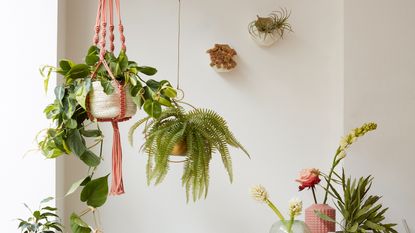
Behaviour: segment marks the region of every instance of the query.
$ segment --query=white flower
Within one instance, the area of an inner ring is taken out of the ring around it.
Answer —
[[[289,202],[289,210],[290,216],[297,216],[301,214],[303,206],[303,204],[301,200],[297,198],[292,198]]]
[[[257,185],[257,186],[252,187],[251,192],[252,197],[256,200],[262,202],[266,202],[267,199],[268,201],[268,194],[265,188],[261,185]]]

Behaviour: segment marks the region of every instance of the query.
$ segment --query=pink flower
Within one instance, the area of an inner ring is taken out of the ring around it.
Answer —
[[[305,169],[300,172],[300,178],[295,181],[300,183],[299,189],[300,191],[306,188],[314,188],[316,184],[317,184],[321,181],[319,177],[320,173],[319,169],[311,168],[309,169]]]

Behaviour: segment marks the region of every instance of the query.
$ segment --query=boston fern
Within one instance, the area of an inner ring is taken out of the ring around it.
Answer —
[[[24,204],[31,214],[31,216],[26,220],[18,219],[19,223],[18,228],[23,233],[50,233],[63,232],[63,227],[60,221],[59,216],[55,214],[56,208],[45,205],[48,202],[54,199],[50,197],[45,199],[40,203],[39,210],[32,211],[26,204]]]
[[[372,185],[373,177],[369,176],[358,179],[346,178],[343,170],[342,176],[336,175],[338,179],[333,181],[341,185],[343,194],[342,196],[331,183],[330,186],[329,193],[336,199],[336,206],[344,218],[341,224],[343,231],[348,233],[351,232],[363,233],[367,232],[382,233],[380,232],[389,233],[398,233],[394,228],[397,224],[384,223],[385,218],[384,216],[388,208],[383,208],[383,205],[378,203],[381,197],[374,195],[369,195],[369,191]],[[315,213],[322,218],[329,221],[335,221],[320,213]]]
[[[183,150],[185,158],[184,165],[184,171],[182,177],[182,185],[185,187],[187,200],[191,194],[194,201],[207,196],[209,183],[209,164],[212,158],[213,153],[218,152],[221,156],[222,160],[231,182],[233,178],[232,167],[232,163],[229,150],[228,145],[241,149],[249,156],[247,152],[237,140],[229,129],[225,120],[212,110],[201,109],[197,108],[186,112],[182,107],[174,107],[166,109],[162,112],[159,118],[153,118],[147,117],[137,122],[131,129],[129,134],[131,143],[134,132],[139,126],[145,124],[144,132],[146,140],[143,147],[148,156],[147,171],[148,184],[153,181],[157,184],[161,183],[165,177],[169,169],[169,158],[174,148],[183,143],[186,149]]]

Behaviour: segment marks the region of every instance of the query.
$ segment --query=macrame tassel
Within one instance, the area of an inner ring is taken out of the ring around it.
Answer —
[[[112,122],[113,130],[113,138],[112,159],[112,182],[110,194],[113,195],[120,195],[125,193],[124,190],[123,180],[122,173],[122,150],[120,136],[118,124],[117,120],[113,120]]]

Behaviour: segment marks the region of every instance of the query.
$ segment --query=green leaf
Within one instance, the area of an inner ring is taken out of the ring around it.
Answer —
[[[161,86],[160,82],[155,81],[157,80],[149,79],[146,83],[146,85],[150,88],[155,92],[159,91],[158,90]]]
[[[91,80],[92,79],[88,78],[83,82],[82,81],[82,85],[77,87],[77,89],[75,93],[76,95],[76,97],[75,97],[78,103],[85,109],[86,109],[86,99],[89,92],[91,88]]]
[[[73,213],[70,218],[70,223],[71,229],[73,233],[91,233],[91,229],[89,228],[88,224],[85,223],[79,216],[74,213]]]
[[[108,177],[109,175],[102,177],[91,181],[84,187],[81,193],[81,200],[82,202],[86,202],[88,206],[93,206],[91,207],[97,208],[101,206],[106,202],[108,194]]]
[[[80,131],[81,134],[85,137],[98,137],[102,136],[102,132],[99,129],[95,130],[86,130],[82,128]]]
[[[48,197],[44,199],[39,203],[43,204],[49,202],[55,198],[53,197]]]
[[[317,210],[314,210],[315,215],[321,219],[326,221],[333,222],[335,223],[336,221],[332,218],[321,212]]]
[[[368,220],[366,221],[365,221],[364,225],[368,227],[373,230],[382,231],[386,230],[385,229],[384,227],[378,224],[372,222]]]
[[[105,93],[108,95],[110,95],[114,92],[114,88],[111,81],[105,78],[101,78],[100,81]]]
[[[174,88],[170,87],[166,87],[166,88],[162,90],[162,94],[163,94],[168,97],[171,98],[175,98],[177,96],[177,92]]]
[[[357,222],[349,228],[348,227],[347,232],[356,232],[358,228],[358,223]]]
[[[84,163],[90,167],[97,167],[100,163],[100,158],[91,151],[90,150],[86,150],[80,157],[80,158]]]
[[[76,129],[77,127],[77,121],[73,119],[69,119],[66,123],[65,126],[70,129]]]
[[[128,59],[127,55],[126,55],[124,50],[121,50],[118,58],[118,64],[121,71],[124,72],[127,70],[128,66]]]
[[[78,65],[74,65],[69,71],[66,76],[67,78],[74,79],[86,78],[90,73],[89,68],[89,66],[85,64],[76,64]]]
[[[68,191],[65,195],[66,196],[68,196],[72,194],[80,187],[82,183],[89,178],[90,179],[89,175],[88,177],[82,179],[72,184]]]
[[[161,114],[162,109],[160,103],[157,102],[149,99],[144,102],[144,106],[143,107],[146,113],[150,116],[154,118],[158,118]]]
[[[71,151],[75,153],[78,156],[80,156],[84,154],[86,150],[86,147],[82,139],[82,137],[79,131],[80,130],[72,130],[70,131],[67,139],[66,142]]]
[[[162,97],[158,97],[157,100],[157,102],[161,104],[162,105],[169,107],[172,107],[173,106],[171,102],[171,101],[168,100]]]
[[[57,85],[59,86],[56,86],[54,91],[57,101],[58,99],[61,104],[62,102],[62,100],[65,94],[65,88],[61,85]]]
[[[68,72],[72,69],[71,68],[76,64],[72,61],[67,59],[63,59],[59,61],[59,65],[62,70]]]
[[[138,71],[149,76],[152,76],[156,74],[157,73],[157,69],[153,68],[154,67],[143,66],[141,67],[137,67]]]

